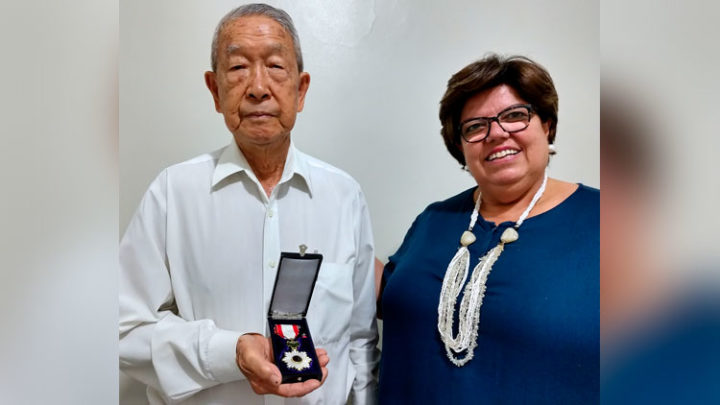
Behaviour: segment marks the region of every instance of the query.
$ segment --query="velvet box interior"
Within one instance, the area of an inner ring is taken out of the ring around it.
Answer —
[[[282,383],[291,383],[300,382],[310,379],[320,380],[322,376],[311,335],[305,318],[322,260],[322,255],[309,253],[303,254],[282,252],[274,287],[268,317],[269,326],[275,362],[282,374]]]

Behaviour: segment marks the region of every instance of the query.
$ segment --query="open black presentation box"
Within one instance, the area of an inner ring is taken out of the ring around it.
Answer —
[[[282,383],[293,383],[313,379],[321,380],[322,372],[318,362],[312,338],[306,320],[306,316],[322,260],[322,254],[303,254],[282,252],[275,282],[268,315],[269,324],[274,356],[274,361],[282,373]]]

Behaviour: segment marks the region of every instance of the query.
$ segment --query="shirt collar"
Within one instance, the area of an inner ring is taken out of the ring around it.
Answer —
[[[212,183],[213,189],[224,179],[236,173],[245,172],[254,182],[259,183],[248,162],[240,149],[234,141],[224,148],[218,160],[213,173]],[[308,162],[308,157],[296,149],[293,142],[291,141],[286,161],[279,184],[289,181],[296,175],[304,181],[307,187],[308,192],[312,197],[312,184]]]

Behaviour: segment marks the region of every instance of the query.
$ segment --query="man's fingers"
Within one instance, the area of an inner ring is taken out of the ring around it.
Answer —
[[[303,396],[316,389],[321,385],[320,381],[313,379],[298,383],[284,384],[278,387],[277,391],[278,395],[289,397],[296,397]]]
[[[252,388],[255,393],[259,394],[276,393],[281,383],[281,375],[279,369],[270,363],[266,365],[263,365],[258,368],[259,372],[248,378]]]
[[[271,351],[269,339],[259,334],[245,334],[239,339],[236,350],[238,366],[249,381],[254,391],[259,394],[272,393],[276,391],[281,382],[281,374],[276,365],[271,362]]]
[[[323,367],[322,368],[322,380],[321,378],[320,384],[323,384],[326,378],[327,378],[328,372],[327,368]]]
[[[271,388],[278,386],[281,382],[281,374],[278,368],[273,364],[268,362],[264,362],[264,363],[258,366],[254,375],[253,376],[252,380],[261,385]]]
[[[318,359],[320,367],[322,368],[326,367],[329,362],[329,358],[326,354],[325,356],[319,356]]]
[[[265,354],[267,359],[273,359],[274,357],[274,352],[272,344],[272,341],[270,337],[264,337],[265,341],[263,342],[265,345]]]
[[[312,379],[299,383],[281,384],[282,375],[279,369],[272,361],[272,347],[269,339],[257,334],[246,334],[239,339],[236,350],[238,366],[248,379],[254,392],[258,394],[266,394],[270,393],[286,397],[296,397],[303,396],[316,389],[324,382],[328,374],[326,367],[329,361],[326,349],[317,349],[316,353],[322,372],[322,381]]]
[[[322,368],[326,366],[329,362],[329,358],[325,349],[319,348],[317,350],[316,348],[316,353],[320,367]]]
[[[250,383],[251,387],[256,394],[261,395],[266,394],[270,392],[263,386],[257,383],[252,380],[248,380]]]
[[[249,355],[241,361],[241,371],[250,379],[269,380],[273,378],[277,379],[279,377],[280,373],[276,366],[261,357],[253,355]]]
[[[281,373],[279,369],[275,365],[271,363],[267,363],[264,368],[265,374],[266,379],[271,385],[276,386],[280,385],[281,381]]]

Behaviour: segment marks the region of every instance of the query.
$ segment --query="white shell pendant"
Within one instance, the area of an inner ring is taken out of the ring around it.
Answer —
[[[506,229],[505,230],[501,236],[501,242],[506,243],[508,243],[516,241],[519,237],[518,233],[515,228],[511,227],[510,227]]]
[[[468,231],[464,231],[461,237],[460,242],[462,246],[466,247],[475,242],[476,238],[472,232]]]

